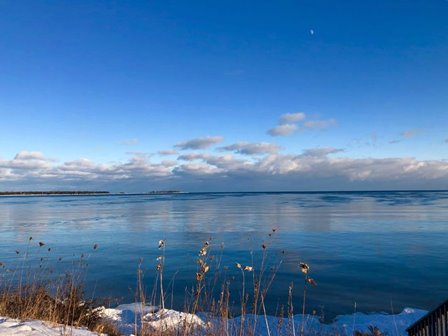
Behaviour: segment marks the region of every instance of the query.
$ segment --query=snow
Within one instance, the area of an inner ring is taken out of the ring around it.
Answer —
[[[211,317],[205,313],[199,313],[195,315],[180,312],[168,309],[157,310],[157,307],[138,304],[122,305],[114,309],[103,309],[103,316],[117,323],[123,335],[132,335],[135,329],[135,321],[140,325],[141,323],[151,330],[166,331],[177,331],[186,327],[194,331],[194,335],[206,335],[211,332],[226,329],[230,335],[237,334],[241,323],[240,316],[222,323],[217,317]],[[353,335],[353,331],[368,331],[369,327],[376,327],[384,333],[391,336],[407,336],[406,328],[428,312],[422,310],[409,308],[405,308],[401,313],[392,315],[380,313],[370,314],[359,313],[338,316],[332,324],[322,324],[316,316],[305,315],[304,323],[305,335],[332,335],[349,336]],[[247,314],[243,323],[246,330],[253,330],[255,325],[255,335],[291,335],[293,328],[290,322],[287,318],[282,319],[271,316],[256,316]],[[295,334],[299,336],[302,323],[302,315],[295,315],[293,319]],[[268,333],[266,324],[270,327]]]
[[[116,324],[124,336],[132,336],[135,332],[136,326],[144,325],[147,329],[160,332],[185,330],[186,327],[194,335],[206,335],[217,331],[229,335],[237,335],[241,324],[241,318],[237,317],[224,322],[205,313],[190,314],[168,309],[160,309],[154,306],[147,306],[140,303],[119,305],[115,308],[98,308],[104,318]],[[353,331],[359,331],[366,332],[372,326],[376,327],[384,333],[390,336],[407,336],[406,328],[427,313],[426,311],[412,308],[405,308],[401,313],[392,315],[380,313],[370,314],[358,313],[347,315],[340,315],[330,324],[321,323],[316,316],[305,315],[304,324],[305,335],[332,335],[349,336],[353,335]],[[245,330],[255,330],[255,334],[260,336],[269,335],[273,336],[288,335],[300,335],[300,330],[302,326],[302,315],[293,316],[294,325],[286,318],[282,319],[271,316],[255,315],[247,314],[243,323]],[[0,336],[13,336],[17,335],[26,336],[44,335],[49,336],[59,336],[65,334],[63,326],[35,320],[21,321],[0,316]],[[76,328],[66,328],[65,333],[75,336],[92,336],[97,334],[84,329]]]
[[[99,335],[96,333],[94,333],[85,329],[68,327],[66,328],[61,325],[44,322],[37,320],[33,320],[21,321],[5,317],[0,317],[0,336],[39,336],[43,335],[48,336],[58,336],[62,335],[83,336],[90,336]]]

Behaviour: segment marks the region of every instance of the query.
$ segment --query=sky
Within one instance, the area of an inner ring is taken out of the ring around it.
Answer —
[[[0,186],[0,190],[46,190],[77,189],[137,192],[166,189],[190,191],[372,190],[385,189],[448,189],[448,0],[372,0],[218,1],[33,1],[0,1]]]

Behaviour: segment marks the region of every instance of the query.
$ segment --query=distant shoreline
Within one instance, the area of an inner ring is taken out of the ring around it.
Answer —
[[[92,196],[99,195],[132,195],[134,194],[122,193],[112,193],[108,191],[3,191],[5,192],[0,192],[0,196],[84,196],[88,195]],[[169,190],[162,190],[160,191],[152,191],[139,194],[142,195],[163,195],[178,194],[182,193],[181,191]]]
[[[8,191],[4,192],[0,192],[0,196],[21,196],[19,195],[28,196],[35,196],[44,195],[42,196],[51,195],[83,195],[110,194],[110,192],[108,191]]]
[[[340,191],[197,191],[193,192],[172,190],[160,190],[145,192],[121,192],[99,191],[4,191],[0,191],[0,197],[3,196],[120,196],[118,195],[127,196],[161,195],[192,194],[240,194],[317,194],[351,194],[374,193],[398,193],[421,192],[448,192],[448,190],[413,190],[362,190]]]

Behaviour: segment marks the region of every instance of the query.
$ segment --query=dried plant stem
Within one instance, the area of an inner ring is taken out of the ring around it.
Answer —
[[[305,313],[306,299],[307,285],[308,281],[308,277],[309,276],[305,275],[304,286],[303,296],[302,311],[302,320],[300,336],[304,336],[305,318]]]
[[[241,308],[240,327],[240,336],[242,336],[243,335],[245,318],[245,274],[243,269],[241,268],[240,268],[242,275],[242,281],[243,279],[242,287],[242,291]]]
[[[268,323],[266,310],[264,302],[264,296],[265,295],[261,294],[261,299],[262,305],[264,316],[266,327],[267,332],[268,336],[270,336],[270,332],[269,323]]]
[[[295,329],[294,316],[293,297],[293,283],[291,283],[289,288],[288,303],[289,308],[288,313],[290,320],[291,318],[292,326],[292,335],[295,336]]]
[[[163,246],[163,250],[161,263],[161,267],[159,272],[160,278],[160,298],[162,309],[165,309],[165,300],[163,288],[163,273],[165,264],[165,243]]]
[[[355,300],[354,305],[353,321],[352,334],[353,335],[355,331],[355,324],[356,314],[357,304]]]

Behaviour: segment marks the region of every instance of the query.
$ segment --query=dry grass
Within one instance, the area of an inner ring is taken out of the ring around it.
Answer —
[[[46,321],[66,326],[85,327],[97,332],[106,333],[111,336],[119,335],[118,328],[110,322],[105,320],[100,316],[97,303],[93,300],[84,300],[82,289],[79,284],[75,284],[68,276],[66,280],[63,284],[53,287],[53,284],[38,283],[28,284],[12,290],[3,288],[0,292],[0,315],[18,319],[21,320],[34,319]]]
[[[31,236],[25,251],[16,251],[19,266],[15,269],[8,268],[5,264],[1,263],[2,269],[0,281],[0,315],[22,320],[32,319],[45,321],[65,326],[86,327],[94,331],[106,333],[112,336],[119,335],[118,329],[111,322],[103,320],[98,309],[98,301],[85,299],[83,291],[83,278],[87,269],[86,257],[83,253],[78,260],[72,264],[70,273],[54,274],[54,270],[49,267],[48,260],[52,251],[45,243],[41,242],[34,244]],[[30,250],[38,256],[38,258],[30,258]],[[93,250],[97,249],[98,245],[94,244]],[[32,249],[37,245],[37,250]],[[55,260],[61,261],[61,257]]]
[[[242,264],[236,260],[233,266],[222,266],[223,244],[214,255],[214,245],[211,239],[198,245],[198,253],[196,259],[196,273],[191,275],[195,286],[185,292],[184,312],[194,315],[198,312],[208,312],[210,319],[215,322],[213,329],[207,328],[208,335],[254,335],[262,323],[269,336],[271,332],[268,321],[265,301],[282,261],[282,257],[277,255],[272,258],[269,253],[270,240],[276,233],[276,229],[272,229],[260,246],[260,251],[250,251],[250,264]],[[78,262],[74,264],[71,273],[59,277],[48,270],[45,258],[40,258],[40,264],[27,266],[29,246],[51,253],[51,249],[43,242],[34,243],[30,237],[28,247],[24,253],[17,252],[18,258],[22,258],[21,266],[0,279],[0,315],[21,319],[38,319],[69,326],[82,326],[96,332],[119,336],[119,330],[112,322],[102,319],[98,310],[98,302],[85,299],[83,291],[83,281],[87,268],[86,257],[83,253]],[[137,269],[135,297],[136,302],[141,302],[141,306],[152,305],[165,309],[171,284],[171,307],[173,302],[174,275],[173,281],[165,285],[165,249],[169,247],[164,240],[160,240],[158,246],[160,253],[154,264],[156,270],[149,275],[153,280],[152,285],[147,283],[144,272],[144,261],[141,257]],[[134,335],[139,336],[172,335],[188,335],[203,334],[205,328],[196,326],[186,319],[176,330],[152,330],[147,323],[138,323],[136,317]],[[278,312],[278,330],[286,327],[290,336],[304,335],[304,323],[298,332],[295,328],[293,298],[294,281],[288,287],[288,302]],[[297,281],[301,271],[304,275],[302,314],[305,318],[307,291],[310,285],[316,285],[315,281],[309,277],[309,265],[300,262],[297,272]],[[236,325],[228,322],[235,317],[240,317],[240,323]],[[260,262],[255,264],[254,257],[257,253]],[[284,314],[288,319],[288,324],[283,323]],[[93,244],[93,251],[97,251],[98,245]],[[153,290],[147,291],[148,286]]]
[[[269,336],[271,332],[266,309],[266,298],[282,262],[282,256],[275,255],[273,260],[269,254],[269,246],[272,238],[276,233],[277,229],[272,229],[267,238],[260,246],[260,250],[250,252],[252,262],[248,264],[242,264],[236,261],[233,266],[222,266],[221,262],[223,250],[222,244],[218,253],[214,254],[214,245],[210,239],[198,246],[198,253],[196,259],[196,272],[193,279],[195,284],[192,288],[186,291],[183,311],[193,315],[199,312],[207,312],[210,317],[210,321],[205,320],[206,325],[213,319],[214,323],[213,328],[205,328],[208,335],[250,335],[255,335],[261,323]],[[165,300],[169,296],[166,288],[163,287],[166,241],[160,239],[158,247],[162,254],[157,257],[156,264],[157,275],[152,286],[152,293],[148,302],[144,290],[142,266],[139,266],[136,297],[143,305],[147,302],[152,305],[166,306]],[[302,322],[301,330],[296,333],[294,320],[293,293],[294,282],[292,282],[288,291],[287,315],[288,323],[283,326],[284,308],[282,307],[277,315],[279,319],[277,331],[286,327],[290,336],[304,335],[305,326]],[[297,281],[301,271],[304,275],[302,312],[304,321],[306,309],[306,295],[310,286],[316,286],[316,282],[309,275],[309,266],[304,263],[298,263]],[[175,332],[169,329],[154,331],[148,330],[144,323],[133,331],[137,335],[164,335]],[[187,321],[174,333],[178,335],[195,335],[195,329]],[[253,256],[257,253],[261,254],[259,264],[255,265]],[[233,317],[238,317],[241,322],[237,325],[229,322]],[[229,267],[234,267],[241,276],[234,276]],[[204,327],[198,333],[204,334]],[[235,294],[234,288],[238,288]]]

